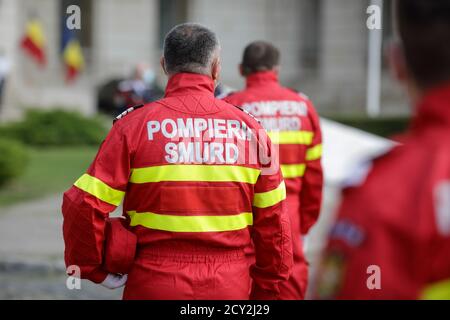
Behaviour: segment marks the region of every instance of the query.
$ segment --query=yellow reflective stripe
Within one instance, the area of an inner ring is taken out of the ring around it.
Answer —
[[[311,148],[307,149],[306,154],[306,160],[309,161],[317,160],[321,158],[322,154],[322,144],[319,144]]]
[[[313,138],[313,132],[307,131],[269,131],[268,134],[273,144],[294,144],[311,145]]]
[[[432,284],[426,287],[423,291],[421,297],[421,299],[426,300],[450,300],[450,279]]]
[[[131,219],[130,225],[135,226],[140,225],[152,229],[174,232],[217,232],[239,230],[253,224],[253,218],[252,213],[243,213],[235,215],[215,216],[181,216],[160,214],[149,212],[138,213],[134,211],[129,211],[127,212]]]
[[[264,208],[272,206],[282,201],[286,198],[286,190],[284,181],[283,180],[277,188],[267,192],[259,193],[255,193],[254,196],[253,202],[253,206],[260,208]]]
[[[97,178],[84,173],[74,184],[75,186],[86,192],[103,201],[113,205],[118,206],[121,202],[125,194],[125,192],[112,188]]]
[[[293,178],[302,177],[304,174],[306,169],[306,165],[304,164],[283,164],[280,166],[284,178]]]
[[[136,168],[131,170],[131,176],[129,181],[133,183],[144,183],[166,181],[195,181],[218,182],[238,182],[255,184],[261,171],[258,169],[240,166],[222,165],[164,165],[142,168]]]

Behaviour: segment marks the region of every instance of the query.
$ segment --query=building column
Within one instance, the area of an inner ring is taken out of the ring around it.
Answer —
[[[322,44],[320,60],[320,81],[322,86],[321,91],[325,96],[320,97],[322,106],[330,112],[339,112],[339,109],[346,110],[361,110],[363,113],[365,102],[367,39],[366,16],[367,1],[355,0],[322,0]]]

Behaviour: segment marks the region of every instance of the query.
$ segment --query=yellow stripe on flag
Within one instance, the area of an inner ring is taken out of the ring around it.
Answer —
[[[175,232],[218,232],[240,230],[245,228],[248,226],[253,224],[253,218],[252,213],[243,213],[235,215],[207,216],[181,216],[160,214],[149,212],[138,213],[134,211],[128,211],[127,214],[131,217],[130,226],[135,226],[139,225],[151,229]]]
[[[79,42],[75,39],[73,39],[68,42],[64,50],[63,56],[64,60],[65,63],[76,70],[81,70],[84,66],[84,59],[81,47]]]
[[[37,48],[43,48],[45,44],[45,39],[42,26],[40,22],[37,20],[32,20],[27,24],[26,29],[26,34]]]
[[[105,202],[113,205],[118,206],[121,202],[124,196],[125,196],[125,192],[112,188],[98,178],[91,176],[87,174],[83,174],[74,184],[75,186],[84,191]]]

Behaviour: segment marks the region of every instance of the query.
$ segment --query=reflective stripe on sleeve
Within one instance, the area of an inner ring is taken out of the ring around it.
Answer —
[[[135,226],[139,225],[147,228],[173,232],[214,232],[231,231],[243,229],[253,224],[253,218],[252,213],[243,213],[235,215],[207,216],[184,216],[160,214],[149,212],[138,213],[134,211],[128,211],[127,214],[131,217],[130,225]]]
[[[255,193],[253,201],[253,205],[254,207],[263,208],[269,207],[274,205],[282,201],[286,198],[286,190],[284,181],[283,180],[277,188],[267,192],[259,193]]]
[[[292,144],[311,145],[313,138],[313,132],[307,131],[269,131],[268,134],[273,144]]]
[[[311,148],[307,149],[306,154],[306,161],[311,161],[320,159],[322,155],[322,144],[319,144]]]
[[[428,285],[423,291],[421,295],[421,299],[426,300],[450,300],[450,279],[447,279],[442,281]]]
[[[304,174],[306,169],[306,165],[304,164],[283,164],[280,166],[284,178],[288,179],[289,178],[295,178],[302,177]]]
[[[135,168],[131,170],[130,182],[135,183],[145,183],[167,181],[191,181],[214,182],[238,182],[255,184],[261,171],[258,169],[240,166],[222,165],[163,165],[161,166],[157,166],[142,168]]]
[[[88,174],[84,174],[73,184],[77,187],[82,190],[103,201],[118,207],[122,200],[125,195],[125,192],[115,189],[109,186],[105,183],[99,179]]]

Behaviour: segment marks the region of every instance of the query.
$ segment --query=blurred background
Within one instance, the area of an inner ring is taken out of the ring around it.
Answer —
[[[388,41],[393,35],[390,0],[127,0],[0,0],[0,298],[7,299],[76,299],[121,298],[121,291],[111,291],[83,282],[81,290],[67,290],[64,269],[60,206],[63,192],[85,171],[112,123],[112,118],[130,105],[158,99],[163,93],[166,80],[159,65],[164,35],[176,24],[188,21],[203,23],[217,33],[222,47],[222,65],[221,88],[242,88],[244,82],[237,70],[244,47],[252,40],[272,41],[281,51],[281,83],[306,93],[313,101],[322,119],[324,135],[324,162],[326,181],[322,218],[312,231],[306,244],[312,267],[312,274],[339,196],[339,186],[354,165],[392,145],[391,138],[405,129],[410,113],[406,99],[398,85],[390,76],[387,62],[382,57]],[[381,29],[371,30],[367,27],[368,7],[374,4],[380,9]],[[77,25],[77,11],[72,5],[79,7],[79,29],[70,29],[67,22]]]

